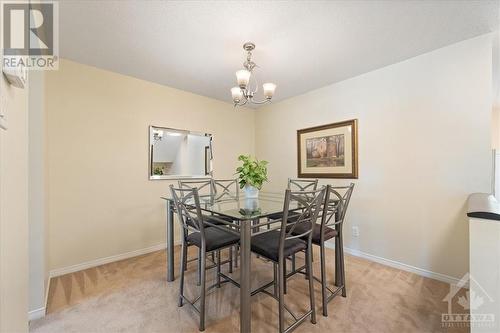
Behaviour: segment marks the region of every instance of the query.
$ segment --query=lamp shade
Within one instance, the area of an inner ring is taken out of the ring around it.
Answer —
[[[276,85],[272,83],[264,83],[263,85],[264,95],[267,99],[271,99],[275,93]]]
[[[232,90],[231,91],[233,102],[237,103],[242,99],[243,95],[243,93],[240,87],[234,87],[230,89]]]
[[[241,89],[246,89],[247,85],[248,85],[251,73],[247,70],[240,70],[236,72],[237,81],[238,85]]]

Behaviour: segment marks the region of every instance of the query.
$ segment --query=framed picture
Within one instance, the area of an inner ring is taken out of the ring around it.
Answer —
[[[357,119],[354,119],[336,123],[297,130],[298,164],[298,178],[358,178],[358,167],[357,126]]]

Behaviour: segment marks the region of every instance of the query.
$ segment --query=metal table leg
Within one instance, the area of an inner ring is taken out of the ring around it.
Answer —
[[[251,265],[251,249],[250,245],[251,241],[251,228],[252,220],[241,221],[240,236],[240,253],[241,257],[240,270],[240,333],[251,333],[251,287],[250,283]]]
[[[166,238],[167,260],[167,281],[175,281],[174,270],[174,238],[173,215],[173,209],[171,200],[166,200]]]

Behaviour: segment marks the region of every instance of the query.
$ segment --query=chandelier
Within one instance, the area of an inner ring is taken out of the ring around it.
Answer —
[[[239,70],[236,73],[237,82],[238,86],[231,89],[231,93],[234,104],[234,106],[242,106],[248,103],[257,104],[262,104],[270,102],[274,94],[276,87],[276,85],[272,83],[263,83],[263,92],[265,99],[260,101],[255,100],[254,97],[258,90],[258,84],[254,76],[255,87],[253,90],[250,86],[250,78],[252,77],[252,73],[255,67],[258,67],[256,63],[252,61],[252,52],[255,48],[255,43],[248,42],[243,45],[243,49],[247,52],[247,57],[243,65],[245,69]]]

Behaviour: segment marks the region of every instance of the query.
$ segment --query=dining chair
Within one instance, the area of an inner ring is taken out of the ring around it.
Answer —
[[[312,243],[320,247],[320,255],[321,279],[314,278],[321,283],[322,297],[323,316],[328,316],[327,304],[336,296],[341,292],[342,297],[346,297],[345,264],[344,260],[343,237],[343,225],[354,187],[354,182],[347,186],[327,186],[324,198],[323,206],[320,217],[321,221],[314,229],[312,236]],[[335,283],[336,289],[333,290],[327,286],[325,242],[335,237]],[[298,235],[309,227],[306,225],[298,225],[295,229],[293,233]],[[297,271],[307,269],[306,264]],[[296,271],[290,274],[291,277]]]
[[[213,183],[213,187],[215,195],[215,201],[234,200],[239,200],[239,186],[238,179],[212,179]],[[235,255],[233,256],[233,250],[231,247],[229,250],[229,262],[230,260],[229,272],[232,273],[233,269],[233,259],[234,257],[234,266],[237,267],[238,265],[238,246],[235,246],[234,249]],[[222,216],[218,217],[230,222],[232,222],[237,225],[237,221],[232,221],[231,217],[225,217]]]
[[[210,179],[188,180],[179,180],[178,182],[179,188],[184,189],[189,189],[196,188],[199,194],[199,198],[206,200],[210,200],[214,197],[215,191],[213,182],[211,178]],[[183,195],[183,193],[180,194]]]
[[[283,218],[272,226],[271,231],[265,230],[254,236],[251,241],[251,251],[272,262],[274,276],[273,281],[253,291],[252,295],[262,292],[278,300],[279,306],[279,333],[289,332],[299,326],[309,316],[312,323],[316,324],[316,316],[314,298],[314,292],[312,268],[312,236],[318,215],[323,203],[325,188],[319,190],[303,191],[293,191],[288,188],[285,192]],[[285,270],[285,259],[301,251],[306,252],[306,264],[309,277],[309,293],[310,309],[300,317],[296,316],[285,303],[284,296],[284,284],[286,279]],[[289,327],[285,328],[285,310],[290,313],[295,320]],[[296,235],[293,230],[299,225],[305,227],[300,234]],[[270,293],[265,289],[274,285],[274,293]],[[292,213],[298,206],[302,211],[296,215]]]
[[[287,185],[287,189],[289,189],[295,191],[315,191],[317,188],[318,183],[318,179],[298,179],[288,178]],[[269,215],[268,219],[281,219],[283,212],[273,214]]]
[[[179,180],[178,183],[180,189],[197,189],[199,198],[205,203],[213,203],[215,199],[215,187],[213,179],[209,178],[210,179],[186,180]],[[225,222],[220,220],[224,220],[229,223],[232,220],[225,217],[210,215],[204,215],[205,220],[209,221],[213,224],[215,224],[223,226]],[[201,281],[201,250],[202,249],[198,248],[198,258],[192,260],[197,260],[198,266],[197,268],[198,272],[198,277],[197,284],[200,285]],[[215,262],[215,253],[212,252],[212,261]],[[230,268],[230,272],[232,272],[232,257],[231,260]],[[185,193],[180,192],[181,197]],[[188,220],[188,224],[192,222]],[[186,262],[189,261],[185,257]],[[187,263],[185,267],[187,270]]]
[[[178,180],[179,188],[186,189],[190,189],[195,188],[198,190],[199,196],[205,203],[213,203],[218,200],[221,195],[217,195],[216,182],[211,177],[210,179],[196,180]],[[215,216],[218,217],[211,222],[217,224],[224,224],[220,220],[232,221],[232,219],[227,217],[221,216]],[[205,216],[205,218],[209,220],[212,219],[213,214],[212,216]],[[223,181],[217,181],[221,184],[223,184]]]
[[[239,184],[237,179],[213,179],[213,186],[215,193],[215,200],[235,200],[239,199]]]
[[[287,189],[298,191],[316,191],[318,183],[318,179],[300,179],[288,178],[287,185]],[[283,212],[272,214],[268,216],[268,222],[271,220],[278,220],[282,218]],[[291,268],[292,272],[296,270],[296,259],[294,254],[289,259],[291,262]],[[284,288],[284,292],[287,293],[287,284],[285,278]],[[287,266],[285,261],[284,274],[287,274]],[[296,214],[296,212],[292,212],[290,215]],[[268,229],[270,226],[268,223]]]
[[[192,306],[199,314],[199,330],[204,332],[205,326],[205,300],[207,291],[215,287],[219,288],[223,282],[231,282],[237,285],[237,283],[221,273],[221,258],[220,253],[221,249],[227,248],[233,246],[239,242],[239,235],[230,231],[229,229],[218,225],[212,225],[208,228],[209,222],[205,220],[205,216],[201,212],[199,195],[197,188],[181,189],[183,188],[175,188],[170,184],[171,192],[183,232],[181,252],[182,257],[180,271],[180,286],[178,306],[182,307],[185,301]],[[184,294],[184,278],[187,253],[187,248],[191,245],[198,247],[201,253],[199,260],[201,263],[201,285],[200,296],[193,300],[189,300]],[[206,286],[206,253],[217,251],[216,274],[216,283],[207,289]],[[199,308],[194,305],[199,301]],[[225,281],[220,281],[222,276]]]
[[[297,191],[315,191],[317,188],[318,183],[318,179],[295,179],[289,178],[288,181],[288,187],[289,189],[293,189]]]

